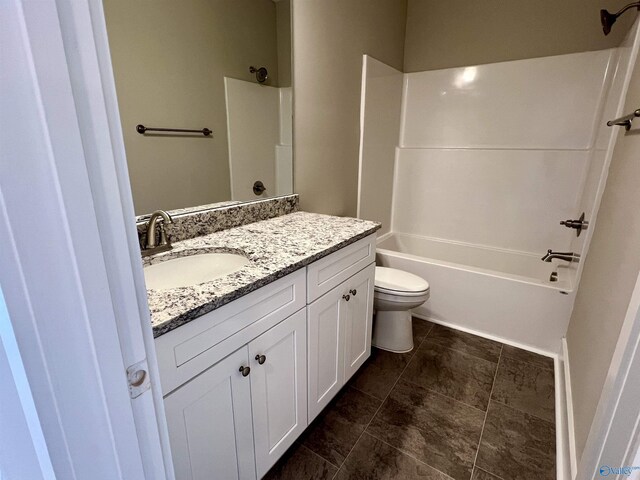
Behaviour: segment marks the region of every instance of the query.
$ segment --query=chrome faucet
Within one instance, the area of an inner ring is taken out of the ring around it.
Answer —
[[[580,255],[576,253],[572,252],[555,252],[549,249],[545,255],[541,259],[542,261],[550,263],[553,259],[558,259],[570,262],[579,262]]]
[[[152,213],[147,223],[147,234],[145,246],[142,252],[143,256],[145,256],[170,250],[172,247],[167,237],[165,229],[165,225],[173,223],[171,216],[163,210],[158,210]],[[158,226],[160,234],[158,243],[156,241],[156,226]],[[159,222],[160,218],[163,221]]]

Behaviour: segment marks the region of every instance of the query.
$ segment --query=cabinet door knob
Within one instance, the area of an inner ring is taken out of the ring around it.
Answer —
[[[354,296],[356,296],[357,292],[357,290],[356,289],[352,289],[348,292]]]
[[[255,361],[256,359],[260,365],[264,364],[266,360],[266,356],[264,355],[257,354],[255,357]]]
[[[246,366],[240,366],[239,371],[240,372],[243,374],[241,375],[245,377],[248,376],[250,373],[250,367]]]
[[[342,298],[348,302],[350,299],[350,295],[346,294],[345,296],[344,294]]]

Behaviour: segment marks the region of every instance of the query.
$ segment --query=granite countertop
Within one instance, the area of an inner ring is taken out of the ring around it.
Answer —
[[[364,220],[302,212],[298,212],[174,243],[171,251],[144,258],[144,266],[184,255],[185,249],[204,252],[219,251],[242,252],[252,261],[236,272],[199,285],[162,290],[148,289],[148,299],[154,336],[157,337],[301,268],[341,248],[373,233],[380,228],[380,224]]]

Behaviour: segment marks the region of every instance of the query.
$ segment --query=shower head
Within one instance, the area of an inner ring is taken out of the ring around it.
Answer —
[[[617,12],[613,14],[604,9],[600,10],[600,17],[603,30],[604,34],[607,35],[610,33],[612,25],[614,24],[619,16],[629,9],[635,7],[640,11],[640,1],[638,1],[627,5]]]
[[[606,9],[600,9],[600,17],[603,30],[604,34],[607,35],[610,33],[612,25],[614,24],[618,15],[609,13]]]

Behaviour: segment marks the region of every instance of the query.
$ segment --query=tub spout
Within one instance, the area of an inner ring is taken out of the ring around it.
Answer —
[[[554,259],[558,259],[563,260],[569,262],[579,262],[580,255],[576,253],[572,252],[555,252],[549,249],[545,255],[540,259],[545,262],[550,262]]]

